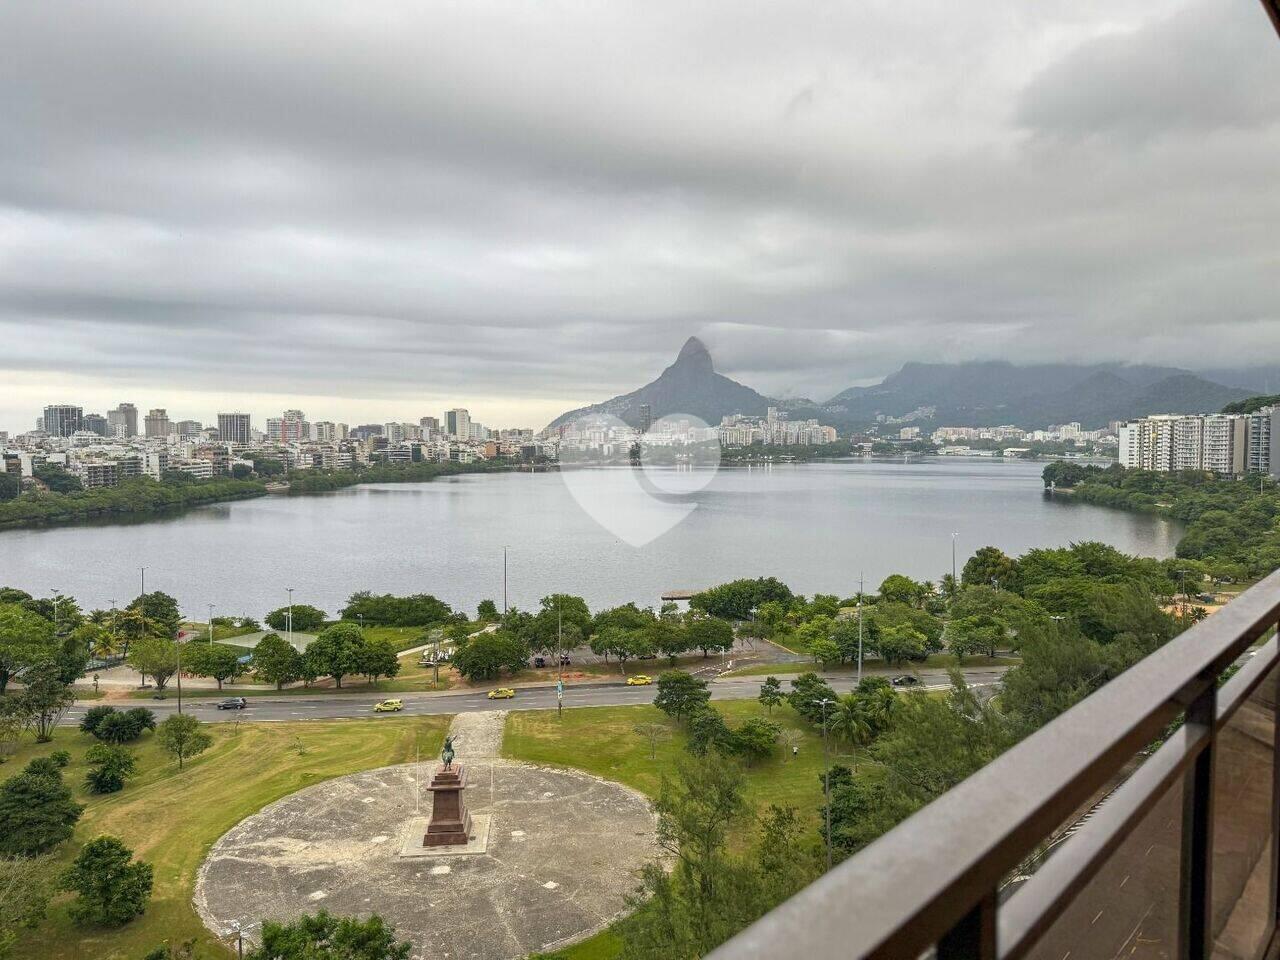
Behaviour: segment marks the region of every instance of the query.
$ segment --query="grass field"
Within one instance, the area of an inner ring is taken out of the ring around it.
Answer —
[[[65,902],[55,902],[48,919],[35,931],[24,932],[13,955],[21,960],[137,960],[166,940],[175,945],[193,937],[198,943],[197,957],[226,958],[234,953],[216,942],[200,922],[191,904],[195,874],[212,843],[240,820],[269,803],[306,786],[342,774],[412,760],[418,747],[425,756],[439,751],[450,717],[436,716],[377,722],[367,721],[210,725],[215,744],[180,772],[147,733],[135,748],[140,773],[122,792],[98,798],[83,791],[84,753],[93,740],[73,729],[59,729],[52,744],[25,743],[0,770],[0,780],[16,774],[31,758],[66,748],[74,758],[63,775],[86,808],[73,840],[55,853],[60,865],[70,861],[81,843],[104,833],[120,837],[138,856],[154,865],[154,888],[150,906],[144,916],[120,929],[78,928],[68,919]]]
[[[521,711],[508,714],[503,747],[503,756],[548,766],[572,767],[626,784],[654,798],[660,789],[662,771],[685,751],[686,736],[672,727],[673,736],[658,745],[655,759],[651,759],[649,742],[633,732],[637,723],[669,722],[665,714],[651,706],[579,708],[565,711],[561,720],[554,711]],[[775,707],[771,715],[754,700],[712,702],[732,727],[753,716],[769,716],[784,727],[799,731],[803,737],[796,760],[786,757],[780,745],[774,757],[747,769],[747,798],[759,812],[771,804],[794,807],[799,815],[816,826],[822,801],[821,775],[824,768],[822,738],[787,706]],[[620,954],[621,942],[608,929],[554,955],[565,960],[612,960]],[[833,760],[850,760],[834,737],[831,742]]]

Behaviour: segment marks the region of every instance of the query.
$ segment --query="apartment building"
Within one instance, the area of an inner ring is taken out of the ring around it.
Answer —
[[[1187,470],[1207,470],[1223,475],[1239,475],[1249,472],[1262,472],[1275,475],[1280,465],[1280,456],[1273,456],[1273,448],[1278,432],[1271,423],[1277,412],[1269,409],[1255,414],[1154,415],[1118,424],[1118,460],[1122,466],[1156,471]]]

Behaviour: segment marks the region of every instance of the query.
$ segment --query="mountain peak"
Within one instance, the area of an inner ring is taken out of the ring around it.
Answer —
[[[707,372],[714,372],[713,361],[704,343],[697,336],[690,336],[682,347],[675,361],[675,366],[701,368]]]

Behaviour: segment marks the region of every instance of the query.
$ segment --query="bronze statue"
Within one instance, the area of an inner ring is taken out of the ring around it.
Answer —
[[[455,755],[454,745],[452,736],[446,735],[442,756],[445,770],[449,770]]]

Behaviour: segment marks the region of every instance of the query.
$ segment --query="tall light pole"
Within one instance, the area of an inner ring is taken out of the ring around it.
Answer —
[[[54,634],[57,635],[58,631],[58,603],[60,598],[58,588],[50,588],[52,598],[53,610],[53,614]]]
[[[860,686],[862,680],[863,664],[863,628],[862,609],[863,587],[863,577],[860,571],[859,588],[857,601],[858,641],[857,681]]]
[[[957,588],[956,574],[956,539],[958,536],[958,532],[953,532],[951,538],[951,564],[952,586],[953,591]]]
[[[292,594],[295,588],[286,588],[288,599],[287,624],[287,630],[288,640],[291,646],[293,645],[292,628]]]
[[[830,786],[830,765],[828,743],[827,707],[835,702],[829,698],[812,701],[821,707],[822,711],[823,740],[824,748],[824,784],[826,835],[826,852],[827,870],[831,871],[832,866],[831,805]]]
[[[177,689],[177,698],[178,696],[177,709],[178,713],[182,714],[182,690],[181,681],[182,677],[181,658],[181,636],[175,641],[176,663]]]
[[[503,548],[503,610],[504,616],[508,611],[508,549],[505,545]]]
[[[208,604],[209,618],[209,643],[212,647],[214,640],[213,632],[214,634],[213,613],[215,605],[211,603]]]
[[[141,637],[145,639],[146,633],[146,617],[145,606],[146,602],[145,579],[146,566],[140,567],[141,575],[141,592],[139,600],[141,625]]]

